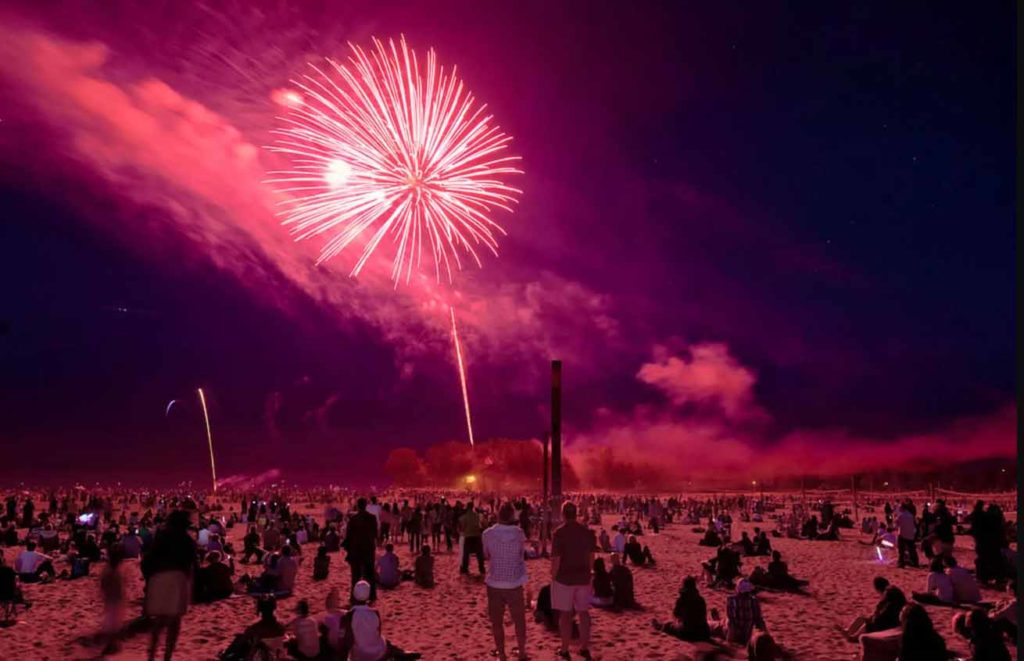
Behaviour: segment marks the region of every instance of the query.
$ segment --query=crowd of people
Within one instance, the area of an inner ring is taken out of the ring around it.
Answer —
[[[236,508],[225,494],[211,504],[184,493],[157,494],[125,490],[92,493],[84,489],[51,492],[39,509],[29,493],[8,496],[0,523],[0,542],[10,549],[0,555],[0,614],[10,621],[19,608],[30,608],[25,586],[85,578],[96,564],[104,610],[96,640],[104,653],[115,652],[129,629],[149,632],[149,658],[172,658],[181,634],[183,616],[192,606],[236,598],[253,601],[256,619],[223,650],[221,659],[290,658],[371,661],[420,658],[384,635],[384,618],[374,605],[407,582],[424,591],[435,588],[436,551],[453,554],[460,575],[481,577],[496,659],[529,659],[528,613],[558,636],[558,658],[591,658],[593,607],[615,613],[638,610],[633,571],[664,571],[645,539],[674,525],[690,526],[715,554],[701,565],[701,575],[685,575],[669,619],[653,619],[652,627],[679,640],[745,648],[751,660],[782,659],[790,655],[768,630],[759,594],[767,591],[808,595],[810,581],[796,577],[771,538],[788,537],[800,542],[836,541],[853,520],[825,499],[810,506],[742,496],[667,499],[587,494],[575,495],[555,509],[535,498],[475,497],[441,492],[365,497],[338,491],[234,493]],[[931,563],[920,590],[907,594],[881,577],[874,579],[879,598],[874,610],[837,629],[841,639],[861,642],[865,658],[931,659],[946,647],[922,604],[963,609],[953,623],[953,633],[967,640],[977,659],[1002,659],[1016,626],[1016,594],[999,604],[983,604],[980,586],[1016,588],[1006,522],[998,505],[978,503],[969,515],[957,517],[941,500],[918,511],[907,498],[893,506],[885,502],[884,518],[865,517],[860,530],[876,545],[895,548],[898,567],[918,567],[917,546]],[[294,618],[278,619],[282,604],[293,598],[299,573],[310,570],[314,584],[332,576],[332,558],[340,555],[347,566],[349,594],[326,590],[323,616],[313,618],[309,600],[295,599]],[[124,571],[127,559],[136,559],[145,587],[140,626],[129,627]],[[976,553],[973,573],[959,564],[954,554],[956,534],[974,537]],[[529,560],[551,560],[535,600],[527,590]],[[726,592],[724,612],[708,608],[700,589]],[[762,523],[733,537],[734,514],[742,523]],[[513,624],[514,646],[506,643],[506,615]],[[407,548],[410,564],[404,567],[396,549]],[[322,516],[315,514],[314,502],[323,504]],[[289,501],[310,503],[295,509]]]

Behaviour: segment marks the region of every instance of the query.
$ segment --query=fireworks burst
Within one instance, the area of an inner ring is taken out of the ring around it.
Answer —
[[[502,182],[504,177],[522,172],[514,166],[519,158],[506,153],[511,137],[501,132],[460,81],[454,68],[449,73],[439,66],[433,49],[428,52],[424,68],[403,38],[398,42],[376,40],[370,53],[353,44],[347,62],[328,61],[328,67],[311,66],[314,72],[293,83],[302,103],[292,103],[271,149],[291,158],[291,170],[272,173],[272,181],[289,197],[282,205],[283,224],[290,226],[299,240],[323,234],[328,235],[317,263],[330,259],[360,239],[363,249],[350,274],[356,276],[389,234],[396,246],[391,276],[396,284],[404,277],[407,283],[421,264],[426,243],[437,279],[461,269],[463,252],[479,266],[482,248],[497,256],[497,236],[505,230],[489,216],[496,208],[510,211],[521,191]]]

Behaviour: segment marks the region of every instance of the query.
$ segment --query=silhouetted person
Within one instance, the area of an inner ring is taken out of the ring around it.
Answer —
[[[347,552],[346,561],[351,565],[351,581],[353,585],[364,579],[370,586],[369,601],[376,600],[375,559],[375,554],[378,535],[378,524],[375,516],[366,511],[367,503],[366,498],[359,498],[357,502],[357,512],[350,519],[347,525],[345,539],[342,546]]]

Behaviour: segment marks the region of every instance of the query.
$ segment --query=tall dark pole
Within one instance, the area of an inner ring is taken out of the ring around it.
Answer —
[[[561,391],[562,387],[561,378],[562,364],[560,360],[552,360],[551,365],[552,372],[551,401],[551,480],[552,498],[560,499],[562,492],[561,434]]]
[[[550,435],[546,433],[544,436],[543,447],[542,477],[543,489],[543,504],[547,505],[549,497],[549,447]]]

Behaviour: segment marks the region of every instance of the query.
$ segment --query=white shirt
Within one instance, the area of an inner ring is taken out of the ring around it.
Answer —
[[[206,547],[209,542],[210,532],[208,528],[203,528],[199,530],[198,535],[197,543],[199,546]]]
[[[612,542],[612,547],[615,553],[623,554],[626,542],[625,536],[621,532],[617,532],[617,533]]]
[[[373,515],[377,520],[379,529],[381,517],[381,505],[377,503],[368,503],[366,509],[366,511]]]
[[[381,661],[387,653],[387,644],[380,631],[381,622],[378,614],[368,606],[359,604],[352,607],[351,627],[354,639],[354,644],[350,654],[350,661]]]
[[[489,560],[485,582],[490,587],[500,589],[510,589],[520,587],[528,581],[524,556],[525,535],[522,529],[515,525],[495,524],[482,533],[482,541],[485,557]]]

